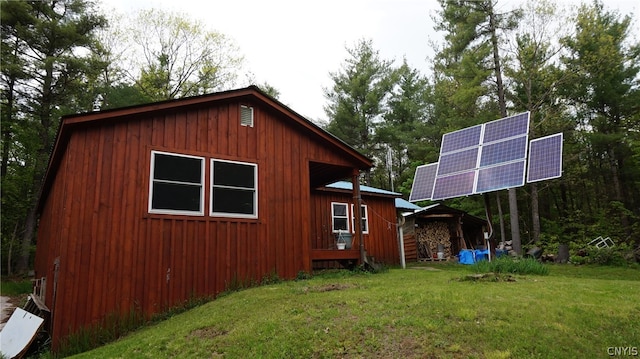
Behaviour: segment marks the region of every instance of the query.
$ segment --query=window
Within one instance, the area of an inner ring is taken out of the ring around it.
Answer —
[[[203,206],[204,158],[156,151],[152,151],[151,161],[150,178],[149,212],[154,213],[200,215],[204,214]]]
[[[365,205],[361,205],[361,226],[363,234],[368,234],[368,219],[367,206]],[[352,221],[352,228],[353,226],[355,232],[355,225],[354,221],[355,217],[354,205],[353,204],[351,205],[352,217],[351,215]]]
[[[212,159],[211,162],[211,215],[220,216],[253,218],[257,217],[257,164]]]
[[[246,126],[253,127],[254,120],[253,119],[253,107],[246,106],[241,104],[240,109],[240,123],[242,126]]]
[[[332,202],[332,209],[331,213],[332,217],[332,232],[336,233],[340,231],[349,231],[348,211],[348,207],[346,203],[340,203]]]

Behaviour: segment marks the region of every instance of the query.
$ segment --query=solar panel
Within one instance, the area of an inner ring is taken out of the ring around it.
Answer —
[[[560,133],[536,139],[530,141],[529,158],[527,177],[528,183],[561,177],[562,169],[562,152],[563,134]]]
[[[525,159],[520,161],[503,164],[491,167],[481,168],[478,172],[478,179],[475,191],[475,193],[481,193],[515,187],[524,185],[525,165]]]
[[[480,167],[484,167],[507,162],[526,158],[527,136],[521,136],[509,140],[497,142],[482,146],[481,158],[480,163]]]
[[[476,145],[476,147],[461,151],[441,155],[438,164],[437,175],[442,176],[453,173],[472,169],[476,168],[479,148]]]
[[[432,200],[434,200],[450,198],[473,194],[473,189],[475,180],[476,170],[469,171],[442,177],[436,178],[432,196]]]
[[[502,140],[516,136],[528,135],[529,123],[529,112],[522,113],[489,122],[484,124],[484,133],[482,143],[485,144],[490,142]]]
[[[430,200],[432,195],[436,173],[438,163],[433,163],[431,164],[423,165],[416,168],[414,179],[411,192],[409,198],[409,202],[415,202],[425,200]]]
[[[446,133],[443,135],[441,147],[441,154],[455,151],[479,145],[482,129],[482,125],[477,125],[475,126],[466,128],[452,132]]]

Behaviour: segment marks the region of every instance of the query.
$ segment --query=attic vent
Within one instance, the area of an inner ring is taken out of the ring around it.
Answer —
[[[252,107],[241,105],[241,117],[240,122],[242,126],[246,126],[253,127],[254,122],[253,119],[253,107]]]

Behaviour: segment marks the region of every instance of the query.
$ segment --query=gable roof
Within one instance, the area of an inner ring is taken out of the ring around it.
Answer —
[[[291,125],[302,131],[305,135],[319,140],[334,148],[353,163],[354,167],[364,170],[373,167],[373,161],[368,158],[340,139],[320,127],[264,92],[254,85],[248,87],[209,94],[113,109],[62,116],[43,182],[38,203],[38,213],[41,211],[59,167],[63,156],[72,134],[82,128],[97,126],[107,123],[125,122],[128,120],[159,112],[177,110],[217,103],[236,100],[250,100],[255,103],[261,104],[275,111]]]

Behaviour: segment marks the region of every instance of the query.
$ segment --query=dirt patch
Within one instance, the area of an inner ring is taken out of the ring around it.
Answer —
[[[211,339],[215,338],[219,336],[225,335],[229,332],[228,331],[213,327],[207,327],[205,328],[196,329],[190,333],[190,337],[195,337],[203,339]]]
[[[441,269],[433,268],[434,267],[422,266],[417,266],[413,267],[410,267],[410,269],[426,270],[431,271],[441,271]]]
[[[329,284],[324,286],[314,287],[310,288],[310,291],[317,292],[327,292],[332,291],[349,289],[355,287],[354,285],[348,284]]]
[[[0,296],[0,330],[2,330],[17,306],[24,298],[20,296]]]
[[[515,282],[517,281],[515,277],[509,274],[496,273],[488,272],[490,273],[476,274],[471,274],[466,276],[459,279],[459,281],[485,282]]]

